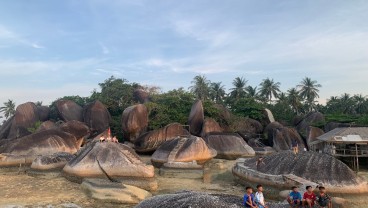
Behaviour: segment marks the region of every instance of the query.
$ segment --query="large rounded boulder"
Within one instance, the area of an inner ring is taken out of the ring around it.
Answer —
[[[185,191],[184,192],[180,192],[172,194],[167,194],[155,196],[151,198],[145,200],[136,206],[136,208],[173,208],[171,207],[180,208],[208,208],[212,207],[221,208],[241,208],[245,206],[242,203],[242,199],[238,196],[222,194],[214,194],[197,192]]]
[[[83,108],[73,101],[69,100],[58,100],[56,103],[56,107],[61,118],[65,121],[77,120],[78,121],[83,121]]]
[[[296,155],[290,151],[284,151],[263,157],[263,161],[261,165],[256,165],[257,158],[246,160],[238,167],[234,167],[235,174],[242,175],[242,171],[239,171],[243,165],[254,171],[257,171],[261,174],[254,174],[253,175],[257,181],[255,182],[261,182],[266,183],[264,178],[262,178],[262,174],[267,174],[268,178],[272,178],[271,175],[277,176],[278,175],[289,175],[291,174],[317,184],[325,186],[331,192],[355,193],[360,192],[367,192],[368,190],[367,182],[363,180],[345,164],[339,160],[329,155],[308,151],[310,152],[302,152]],[[258,175],[261,177],[257,178]]]
[[[124,137],[130,140],[133,144],[137,138],[143,133],[146,131],[148,124],[148,110],[146,106],[142,104],[137,104],[139,105],[134,105],[129,107],[125,109],[122,115],[122,128],[124,135]]]
[[[108,178],[121,181],[125,184],[136,186],[146,189],[152,190],[157,189],[157,182],[154,181],[154,167],[150,165],[146,165],[134,151],[134,150],[124,144],[109,142],[91,142],[79,152],[77,156],[66,165],[63,170],[64,175],[69,179],[73,181],[81,182],[83,178]]]
[[[137,152],[151,152],[156,150],[159,146],[165,142],[176,138],[179,136],[189,135],[189,133],[185,128],[184,130],[183,125],[182,125],[178,123],[172,123],[162,128],[142,134],[135,142],[134,147]]]
[[[42,122],[40,126],[37,128],[36,132],[39,132],[55,128],[59,128],[58,127],[53,121],[46,121]]]
[[[109,111],[107,109],[104,104],[103,105],[100,101],[96,101],[86,105],[83,110],[83,113],[84,121],[91,130],[92,134],[97,134],[101,133],[106,130],[109,126],[109,125],[111,118]]]
[[[315,127],[310,126],[307,130],[307,134],[306,141],[308,147],[310,150],[311,146],[310,143],[316,141],[318,137],[324,134],[324,131],[322,129]]]
[[[30,102],[26,103],[22,104],[17,107],[12,122],[9,134],[7,138],[11,139],[15,138],[19,138],[30,134],[32,133],[27,129],[30,128],[34,128],[37,121],[38,123],[39,119],[37,107],[34,103]]]
[[[214,119],[210,118],[206,118],[204,121],[201,134],[202,138],[204,138],[207,134],[212,133],[219,133],[224,131],[222,127],[220,127],[220,126]]]
[[[61,124],[60,127],[61,130],[65,132],[69,133],[76,137],[78,140],[82,140],[88,138],[90,135],[90,130],[86,124],[82,122],[74,120],[73,120]]]
[[[292,141],[295,140],[298,144],[299,150],[303,151],[305,147],[305,144],[303,140],[295,128],[286,127],[281,124],[277,122],[272,122],[274,123],[271,123],[266,127],[265,132],[267,135],[268,141],[269,143],[276,151],[289,150],[292,148]]]
[[[50,112],[50,108],[47,106],[37,106],[37,111],[39,116],[39,120],[43,122],[48,120],[49,118]]]
[[[325,122],[325,117],[322,113],[318,112],[310,112],[297,124],[296,128],[301,135],[305,138],[307,137],[308,130],[309,126],[319,125],[323,125]]]
[[[259,137],[257,136],[263,132],[263,128],[262,124],[258,121],[253,119],[247,118],[238,118],[236,122],[232,122],[234,123],[231,125],[233,131],[238,133],[243,139],[247,141],[252,138]]]
[[[190,128],[190,133],[194,135],[199,136],[201,135],[202,128],[204,121],[204,111],[203,107],[202,102],[201,100],[197,100],[192,106],[188,120],[188,124]]]
[[[184,163],[192,163],[193,161],[197,164],[203,164],[217,155],[217,151],[207,146],[206,142],[202,138],[193,136],[187,136],[185,137],[179,137],[172,140],[167,141],[160,146],[154,153],[151,158],[152,164],[156,167],[160,167],[163,165],[167,164],[169,165],[173,163],[183,163],[183,168],[185,165]]]
[[[0,166],[13,166],[21,164],[30,164],[37,156],[42,155],[49,155],[53,154],[57,152],[65,152],[73,154],[77,152],[81,145],[81,141],[74,136],[68,133],[61,131],[57,129],[51,129],[29,135],[9,142],[0,148],[0,152],[2,156],[0,159]]]
[[[81,185],[81,189],[85,192],[88,197],[92,198],[101,202],[116,204],[136,204],[143,200],[152,196],[152,194],[147,191],[134,186],[127,185],[122,183],[112,182],[107,181],[103,179],[84,179]]]
[[[251,157],[255,156],[255,152],[252,147],[249,146],[238,134],[226,133],[214,133],[206,136],[204,139],[208,146],[216,150],[217,154],[216,158],[228,159],[232,160],[236,159],[240,157]]]
[[[31,165],[31,170],[36,171],[47,171],[62,170],[65,165],[71,160],[75,157],[74,155],[66,152],[58,152],[51,155],[49,155],[39,156],[35,158]]]
[[[150,101],[150,97],[148,93],[145,90],[141,89],[136,89],[135,91],[134,89],[133,96],[134,100],[139,102],[139,103],[143,104]]]

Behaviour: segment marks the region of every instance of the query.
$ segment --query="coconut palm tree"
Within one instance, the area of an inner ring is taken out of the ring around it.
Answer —
[[[296,88],[292,88],[287,91],[288,95],[287,94],[289,104],[290,104],[297,115],[299,115],[299,111],[302,106],[302,99],[298,92]]]
[[[344,93],[344,94],[340,96],[339,101],[340,99],[340,106],[342,110],[342,113],[345,114],[349,114],[354,113],[354,106],[353,108],[354,102],[352,98],[348,93]]]
[[[246,92],[248,97],[256,99],[258,99],[259,93],[258,95],[257,87],[247,86],[245,89]]]
[[[354,95],[353,98],[352,98],[355,103],[355,110],[357,114],[362,114],[368,109],[368,105],[367,105],[368,103],[366,98],[367,97],[360,94],[358,95]]]
[[[198,98],[196,99],[205,100],[209,97],[210,88],[209,85],[210,85],[210,81],[203,75],[196,75],[191,83],[194,84],[190,87],[189,88],[192,93]]]
[[[280,94],[279,92],[277,99],[278,97],[278,103],[288,103],[288,99],[287,95],[283,92],[281,92]]]
[[[225,88],[222,84],[221,82],[210,83],[210,98],[217,103],[221,103],[222,102],[225,95]]]
[[[296,86],[299,88],[299,92],[302,98],[305,99],[306,99],[307,102],[312,102],[317,98],[319,98],[319,89],[317,89],[323,86],[319,84],[318,84],[316,80],[312,80],[311,78],[307,77],[305,77],[300,83],[300,84]]]
[[[267,78],[260,83],[260,95],[266,98],[269,102],[271,105],[272,97],[277,97],[280,92],[280,82],[275,82],[273,79]]]
[[[242,77],[236,77],[233,81],[232,83],[234,87],[235,88],[231,88],[230,97],[235,98],[233,99],[239,100],[240,98],[245,96],[246,92],[245,87],[246,89],[247,80],[246,80]]]
[[[8,102],[4,102],[3,104],[5,105],[2,107],[0,107],[0,112],[4,113],[5,118],[8,119],[8,117],[9,117],[15,114],[15,104],[12,99],[11,101],[9,98]]]

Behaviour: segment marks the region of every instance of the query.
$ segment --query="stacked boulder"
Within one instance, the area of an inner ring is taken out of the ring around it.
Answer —
[[[83,118],[84,122],[90,129],[93,135],[99,134],[108,129],[110,125],[109,125],[111,118],[109,111],[107,109],[104,104],[103,104],[99,101],[94,101],[94,102],[87,104],[83,109]]]
[[[265,129],[265,133],[267,136],[269,144],[277,151],[288,150],[292,149],[292,141],[296,141],[298,145],[300,151],[303,151],[305,147],[305,144],[303,140],[296,129],[288,127],[286,127],[281,124],[277,122],[273,122],[268,125]]]
[[[77,152],[81,146],[82,140],[77,138],[73,135],[69,133],[64,132],[58,129],[50,129],[36,133],[11,141],[0,147],[0,167],[15,166],[19,166],[19,164],[31,164],[34,159],[40,155],[51,155],[58,152],[65,152],[73,154]]]
[[[227,159],[232,160],[236,159],[240,157],[251,157],[255,156],[255,152],[252,147],[249,146],[238,133],[213,133],[208,135],[204,138],[204,139],[208,146],[216,150],[217,154],[216,158]]]
[[[190,114],[188,120],[189,129],[191,134],[197,136],[201,136],[202,128],[202,127],[204,123],[204,111],[203,107],[202,102],[201,100],[197,100],[193,105],[191,109]]]
[[[123,133],[125,138],[129,140],[130,142],[135,143],[136,139],[142,134],[146,131],[148,124],[148,110],[146,106],[142,104],[138,104],[138,105],[131,106],[127,108],[123,111],[122,118],[122,127]]]
[[[69,100],[58,100],[56,103],[56,107],[60,117],[65,121],[70,121],[74,120],[83,122],[83,108],[73,101]]]
[[[66,166],[63,169],[63,174],[66,178],[76,182],[82,182],[83,179],[88,178],[102,178],[119,181],[120,182],[127,185],[137,186],[146,190],[157,190],[157,183],[154,178],[154,167],[150,165],[146,165],[134,151],[134,150],[124,144],[109,142],[91,142],[84,147],[75,158],[68,162]]]
[[[159,146],[165,142],[176,138],[180,136],[187,136],[191,135],[189,133],[181,124],[177,123],[172,123],[162,128],[148,132],[147,132],[143,134],[138,138],[137,139],[134,144],[135,145],[134,147],[137,152],[142,152],[142,153],[155,151]]]
[[[154,153],[151,158],[151,162],[155,167],[160,168],[160,174],[169,177],[199,178],[203,178],[203,167],[204,163],[210,160],[216,156],[217,152],[213,149],[207,146],[205,142],[202,138],[193,136],[188,136],[184,137],[180,137],[166,142],[161,145]]]

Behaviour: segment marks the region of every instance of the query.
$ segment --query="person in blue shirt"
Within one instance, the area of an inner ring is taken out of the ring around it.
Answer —
[[[258,208],[258,207],[255,202],[254,203],[255,198],[253,194],[253,191],[251,187],[246,187],[246,194],[244,195],[243,202],[244,207],[249,208]]]
[[[287,199],[288,202],[292,208],[296,207],[297,208],[301,206],[302,204],[302,197],[300,192],[299,192],[297,187],[293,185],[292,190],[289,195]]]

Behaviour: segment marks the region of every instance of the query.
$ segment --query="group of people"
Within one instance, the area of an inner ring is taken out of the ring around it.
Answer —
[[[302,198],[301,194],[296,186],[293,186],[290,194],[287,199],[287,200],[291,207],[300,207],[302,206],[310,208],[315,207],[315,206],[319,208],[332,208],[332,199],[326,192],[326,191],[325,187],[320,186],[319,189],[319,193],[316,195],[313,191],[313,187],[311,186],[306,186],[306,191],[303,195],[303,197]]]
[[[326,192],[325,187],[319,186],[319,193],[316,195],[313,191],[313,186],[306,186],[306,191],[303,195],[303,197],[296,186],[293,186],[291,191],[289,195],[286,200],[288,201],[289,205],[293,208],[298,208],[302,207],[309,208],[315,207],[322,208],[332,208],[332,199]],[[246,187],[246,194],[244,195],[243,202],[244,207],[249,208],[268,208],[265,201],[263,194],[263,189],[262,185],[257,185],[257,190],[255,194],[253,194],[253,189],[250,187]]]
[[[110,142],[119,143],[119,142],[116,136],[112,137],[111,135],[111,131],[110,128],[108,128],[107,135],[104,134],[100,136],[99,141],[102,142],[107,141],[105,142]]]

